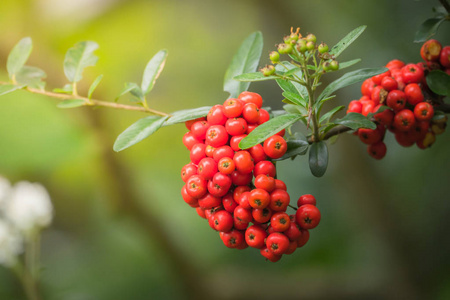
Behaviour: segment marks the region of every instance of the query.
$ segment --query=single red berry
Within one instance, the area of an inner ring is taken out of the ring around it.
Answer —
[[[270,116],[267,110],[261,108],[260,111],[260,118],[258,124],[259,125],[260,125],[268,121],[269,121],[270,117]]]
[[[439,41],[438,41],[434,39],[430,39],[423,44],[420,50],[420,54],[422,58],[426,61],[435,61],[439,60],[440,53],[442,48],[442,46]]]
[[[394,127],[401,131],[409,131],[414,126],[415,122],[415,118],[414,114],[411,110],[407,109],[403,109],[396,114],[394,118]]]
[[[261,174],[255,178],[254,184],[256,188],[263,189],[270,193],[271,192],[275,189],[275,179],[272,177],[267,175]]]
[[[415,64],[406,64],[402,69],[402,76],[405,84],[414,83],[419,83],[423,80],[424,76],[424,71],[419,67]]]
[[[361,86],[361,91],[362,95],[366,95],[366,96],[370,97],[373,89],[376,85],[371,78],[369,78],[365,80]]]
[[[215,230],[219,231],[228,232],[233,228],[233,217],[230,213],[225,210],[221,210],[223,211],[216,212],[214,215],[214,226]]]
[[[398,83],[395,79],[395,78],[388,76],[390,77],[384,77],[381,82],[381,86],[382,86],[384,90],[389,91],[387,92],[394,90],[398,88]]]
[[[245,241],[244,235],[241,231],[234,229],[233,229],[229,232],[220,232],[220,236],[222,240],[226,247],[231,248],[236,248],[240,245]]]
[[[225,116],[223,106],[221,105],[216,105],[212,107],[208,113],[207,118],[208,123],[211,125],[225,125],[225,123],[228,118]]]
[[[373,144],[378,142],[382,140],[383,138],[382,131],[377,128],[375,129],[364,128],[360,128],[358,131],[358,135],[361,141],[366,144]]]
[[[203,141],[196,138],[195,137],[191,132],[187,132],[183,137],[182,142],[183,140],[183,143],[189,151],[191,150],[194,145],[199,143],[203,143]]]
[[[252,209],[252,214],[254,221],[262,224],[267,222],[270,220],[272,213],[272,211],[268,208],[267,207],[263,209],[256,208]]]
[[[256,124],[248,124],[246,132],[246,134],[248,134],[252,132],[254,130],[260,125]]]
[[[440,54],[440,58],[439,59],[440,64],[445,68],[450,68],[450,46],[445,46],[442,50]],[[448,75],[448,72],[447,73]]]
[[[197,175],[193,175],[187,180],[186,185],[187,193],[191,196],[198,199],[205,195],[207,191],[207,181],[201,177],[202,176],[195,174]]]
[[[315,206],[316,204],[316,200],[314,196],[310,194],[307,194],[300,196],[297,202],[297,207],[299,207],[305,204],[310,204]]]
[[[216,197],[222,197],[227,194],[232,184],[232,179],[227,175],[223,174],[219,172],[220,173],[215,173],[212,179],[208,182],[207,186],[208,190],[209,193]]]
[[[200,207],[196,207],[196,211],[198,215],[202,218],[206,219],[205,211],[204,209]]]
[[[252,180],[253,176],[253,174],[251,173],[240,173],[237,169],[230,174],[233,184],[238,186],[242,186],[250,184]]]
[[[290,197],[286,190],[280,189],[274,189],[270,194],[270,199],[269,208],[273,211],[280,212],[286,211],[287,208],[290,202]]]
[[[365,116],[368,116],[369,113],[372,113],[376,105],[376,103],[375,102],[371,100],[367,100],[362,102],[362,109],[361,114]]]
[[[183,199],[186,203],[192,207],[197,207],[199,206],[198,201],[198,199],[193,197],[188,194],[186,185],[185,184],[182,188],[181,193]]]
[[[277,232],[282,232],[288,229],[290,225],[290,220],[288,215],[284,212],[274,212],[271,218],[271,225],[273,229]]]
[[[221,198],[219,197],[214,196],[209,193],[207,193],[202,196],[202,197],[198,199],[198,202],[199,206],[205,209],[211,209],[216,207],[221,206],[222,202]]]
[[[285,252],[284,254],[289,255],[293,253],[294,253],[298,246],[297,245],[297,241],[290,241],[288,248]]]
[[[250,209],[247,209],[242,206],[238,205],[235,209],[233,213],[235,218],[241,222],[243,222],[248,223],[253,221],[253,218],[252,213]]]
[[[434,114],[434,111],[433,106],[426,102],[421,102],[416,105],[414,109],[414,114],[415,118],[419,121],[430,121]]]
[[[297,223],[295,221],[291,221],[288,229],[283,232],[289,239],[291,241],[297,241],[300,237],[302,233],[301,234],[301,230]]]
[[[198,143],[194,145],[193,145],[190,152],[190,158],[191,162],[197,165],[202,159],[206,157],[205,151],[206,145],[202,143]]]
[[[185,182],[193,175],[197,174],[197,168],[193,163],[189,163],[184,166],[183,167],[181,171],[181,177],[183,181],[184,182]]]
[[[236,170],[243,174],[247,174],[252,172],[254,167],[254,163],[252,158],[249,152],[245,150],[240,150],[242,151],[239,151],[234,154],[233,161],[234,161]]]
[[[232,158],[226,157],[224,157],[220,159],[218,163],[218,171],[224,174],[228,175],[232,173],[235,169],[235,164]]]
[[[205,144],[210,145],[216,148],[224,145],[227,144],[229,136],[224,126],[220,125],[212,125],[206,130]]]
[[[249,203],[251,207],[261,209],[265,208],[269,205],[270,201],[270,194],[266,191],[265,190],[256,188],[251,191],[249,197]]]
[[[261,96],[259,94],[251,92],[245,91],[238,96],[238,99],[242,100],[245,103],[253,103],[259,108],[263,107],[262,106],[263,100]]]
[[[424,99],[421,88],[420,87],[417,83],[411,83],[407,85],[406,85],[404,89],[404,91],[408,103],[414,106],[423,101]]]
[[[233,225],[235,229],[239,230],[244,231],[248,228],[249,224],[248,222],[239,221],[237,218],[234,218],[233,221],[234,224]],[[239,248],[238,246],[237,248]]]
[[[368,150],[369,155],[376,159],[381,159],[385,156],[387,149],[385,143],[382,141],[379,142],[374,144],[368,145],[367,152]]]
[[[260,114],[259,109],[256,104],[252,103],[246,103],[243,108],[242,116],[247,122],[251,124],[258,123],[260,118]]]
[[[310,236],[309,231],[305,229],[302,229],[301,232],[301,236],[298,238],[297,243],[297,247],[301,247],[305,245],[308,241]]]
[[[265,240],[267,236],[267,234],[265,230],[259,225],[253,225],[249,227],[248,227],[245,233],[245,240],[247,244],[251,247],[260,249],[264,247],[265,247]]]
[[[226,145],[219,147],[214,149],[213,156],[214,160],[217,162],[218,162],[223,158],[225,157],[232,158],[234,157],[234,151],[230,146]]]
[[[248,149],[248,151],[251,155],[254,161],[254,163],[258,163],[259,162],[267,159],[267,157],[264,151],[264,149],[262,145],[260,144],[258,144]]]
[[[263,174],[273,177],[277,176],[276,175],[276,170],[275,166],[272,162],[268,161],[264,160],[266,161],[261,161],[256,164],[253,172],[255,177],[261,174]]]
[[[266,260],[269,260],[271,262],[276,262],[280,260],[282,256],[283,255],[277,255],[275,254],[266,247],[264,246],[265,247],[260,250],[260,254],[266,258]]]
[[[192,120],[185,121],[185,125],[188,130],[192,130],[191,129],[192,124],[193,124],[198,121],[205,121],[206,119],[205,117],[202,117]]]
[[[396,141],[402,146],[404,147],[408,147],[412,146],[416,142],[415,139],[415,135],[410,131],[396,131],[394,136],[395,136]]]
[[[372,77],[372,81],[377,85],[381,85],[382,80],[383,78],[391,76],[391,74],[390,70],[388,70],[380,74],[376,75]]]
[[[286,191],[287,191],[287,187],[285,183],[281,180],[277,179],[275,179],[275,189],[280,189]]]
[[[240,203],[240,199],[239,199],[244,192],[248,192],[252,190],[251,189],[249,186],[245,185],[239,185],[241,186],[236,186],[233,192],[233,199],[238,203]],[[246,208],[248,208],[247,206]]]
[[[191,130],[192,134],[199,140],[204,140],[205,138],[206,132],[210,125],[209,124],[207,121],[198,121],[193,124],[192,123]]]
[[[247,136],[247,134],[243,134],[243,135],[236,136],[232,136],[230,140],[230,146],[234,151],[238,151],[243,150],[238,146],[241,140]]]
[[[386,101],[386,104],[395,111],[399,111],[403,109],[405,107],[406,103],[406,97],[405,93],[399,90],[393,90],[388,93]]]
[[[347,111],[347,114],[351,112],[357,113],[361,113],[362,111],[362,104],[357,100],[352,100],[349,104]]]
[[[242,113],[243,106],[244,104],[240,99],[230,98],[224,102],[223,107],[223,112],[226,117],[230,118],[234,118],[239,117]]]
[[[239,205],[246,209],[250,209],[252,208],[249,203],[249,199],[250,191],[245,191],[247,192],[243,192],[237,199],[238,199],[237,201]]]
[[[218,168],[217,164],[213,159],[209,157],[204,157],[198,164],[198,166],[197,173],[201,176],[206,180],[210,179],[218,172]]]
[[[213,157],[214,152],[216,148],[212,147],[211,145],[207,145],[205,149],[205,153],[207,157]]]
[[[233,194],[229,192],[222,198],[222,205],[227,212],[233,213],[235,208],[239,205],[238,204],[235,200],[234,201]]]
[[[385,67],[389,69],[392,72],[393,69],[401,69],[404,65],[405,67],[405,63],[399,60],[395,59],[387,63]]]
[[[319,209],[315,206],[310,204],[306,204],[299,207],[296,212],[296,221],[299,226],[303,229],[310,229],[314,228],[319,224],[321,217],[321,215]]]
[[[275,159],[280,158],[286,153],[287,149],[287,144],[284,138],[278,135],[273,135],[265,140],[263,145],[264,151],[269,158]]]
[[[242,118],[231,118],[226,121],[226,123],[225,127],[228,134],[232,136],[236,136],[241,135],[246,133],[247,131],[248,126],[246,121]]]
[[[283,234],[278,232],[274,232],[269,235],[266,240],[266,246],[268,250],[277,255],[281,255],[285,253],[289,246],[290,241],[289,241],[288,237]]]
[[[375,113],[374,115],[374,119],[380,124],[384,125],[385,126],[390,126],[392,125],[395,113],[390,109],[385,109],[381,112],[378,112],[382,105],[381,104],[376,107],[375,107],[373,112]]]

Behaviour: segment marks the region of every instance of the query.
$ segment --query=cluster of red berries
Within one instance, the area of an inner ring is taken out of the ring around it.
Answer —
[[[436,120],[432,119],[434,115],[433,97],[437,97],[428,88],[425,77],[430,70],[441,69],[450,74],[450,46],[443,47],[437,40],[429,40],[422,45],[421,55],[425,62],[413,63],[406,64],[399,60],[391,60],[386,66],[388,71],[365,80],[361,86],[362,98],[350,102],[347,112],[362,113],[365,117],[372,113],[377,129],[359,129],[356,133],[362,142],[368,145],[367,150],[370,156],[379,159],[384,157],[387,149],[383,140],[387,129],[394,133],[396,140],[401,146],[408,147],[415,144],[422,149],[429,147],[435,142],[435,135],[445,131],[447,117]],[[386,110],[379,110],[383,106],[388,106]]]
[[[270,119],[269,113],[262,108],[262,99],[260,95],[252,92],[243,92],[236,98],[227,99],[224,104],[213,106],[206,117],[186,122],[186,126],[189,131],[183,136],[183,143],[190,152],[190,162],[182,168],[181,176],[185,184],[182,188],[181,194],[185,202],[196,209],[199,216],[208,220],[209,224],[214,230],[219,231],[223,243],[230,248],[244,249],[249,246],[260,249],[260,253],[269,260],[274,262],[279,260],[283,254],[292,254],[297,247],[305,245],[309,238],[308,230],[317,226],[320,220],[320,213],[316,206],[316,199],[311,195],[304,195],[298,199],[296,215],[287,215],[286,210],[290,203],[290,197],[285,183],[276,178],[276,168],[271,159],[281,158],[287,150],[287,144],[284,138],[284,130],[268,138],[262,143],[245,150],[239,148],[239,142],[258,126]]]

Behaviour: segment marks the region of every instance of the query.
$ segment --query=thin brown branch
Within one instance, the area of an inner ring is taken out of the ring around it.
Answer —
[[[446,10],[449,15],[450,13],[450,4],[446,1],[448,0],[439,0],[439,1],[443,6]]]

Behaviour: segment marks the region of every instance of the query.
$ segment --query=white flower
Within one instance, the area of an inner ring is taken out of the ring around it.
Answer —
[[[0,219],[0,264],[4,265],[8,267],[13,266],[16,261],[17,257],[22,251],[23,246],[22,239],[20,235],[11,225],[4,221],[5,220]]]
[[[49,194],[41,184],[23,181],[15,184],[12,189],[5,206],[4,213],[5,217],[11,221],[13,225],[23,232],[26,233],[49,225],[53,216],[53,209]]]
[[[11,185],[8,179],[5,178],[0,176],[0,211],[3,206],[5,202],[7,197],[9,194],[11,189]]]

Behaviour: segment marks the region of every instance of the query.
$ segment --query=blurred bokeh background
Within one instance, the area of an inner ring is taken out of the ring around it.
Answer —
[[[63,110],[56,108],[56,100],[20,91],[0,98],[0,174],[12,181],[26,180],[39,182],[47,186],[55,207],[55,218],[52,226],[43,232],[41,289],[45,300],[143,299],[450,299],[450,293],[450,183],[450,141],[448,132],[438,137],[434,146],[426,150],[399,147],[391,135],[387,136],[388,154],[382,161],[375,161],[367,155],[365,146],[354,136],[343,134],[330,149],[329,169],[320,180],[311,176],[305,157],[279,163],[278,174],[286,183],[293,200],[306,193],[315,194],[322,213],[321,225],[312,231],[309,244],[276,263],[265,262],[256,249],[239,251],[226,248],[217,234],[182,201],[180,169],[190,158],[181,140],[186,128],[182,125],[164,128],[146,140],[120,153],[113,153],[112,146],[118,134],[143,115],[135,112],[82,108]],[[79,41],[92,40],[100,44],[98,66],[85,70],[79,92],[84,93],[97,75],[104,74],[104,78],[93,97],[112,101],[128,81],[140,82],[145,63],[161,48],[170,50],[166,66],[149,98],[150,106],[166,112],[221,103],[228,97],[222,90],[223,76],[232,56],[244,38],[254,31],[261,30],[265,41],[261,66],[268,62],[267,55],[289,30],[291,26],[300,27],[303,34],[311,32],[331,46],[357,26],[367,24],[367,30],[341,57],[341,61],[363,58],[355,68],[382,66],[395,57],[411,63],[420,61],[419,45],[412,42],[419,24],[432,15],[432,7],[439,5],[438,1],[386,0],[380,1],[334,0],[303,1],[99,0],[1,0],[0,8],[0,80],[7,80],[5,64],[9,51],[22,37],[31,36],[35,47],[28,63],[47,71],[47,89],[61,87],[66,83],[62,67],[65,51]],[[0,267],[0,299],[25,299],[19,282],[8,269]],[[275,82],[251,84],[250,90],[261,93],[267,105],[280,109],[282,96]],[[359,85],[354,85],[338,93],[333,105],[344,105],[360,96]],[[450,44],[448,21],[440,28],[437,38],[444,44]],[[329,81],[339,74],[331,74]]]

